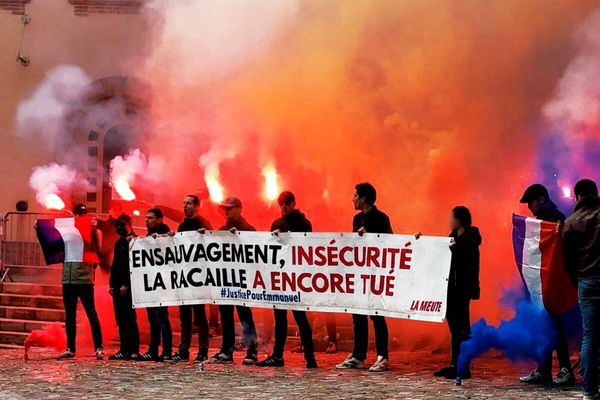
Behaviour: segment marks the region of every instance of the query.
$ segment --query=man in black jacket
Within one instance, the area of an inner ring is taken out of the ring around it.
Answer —
[[[553,382],[557,385],[571,385],[574,381],[574,377],[570,360],[570,356],[568,348],[568,338],[562,325],[560,315],[551,315],[554,321],[557,330],[558,340],[556,348],[560,370],[556,378],[552,381],[552,351],[546,358],[543,364],[539,365],[537,369],[532,372],[527,376],[521,377],[520,381],[524,383],[537,384],[547,384]],[[527,204],[529,209],[536,219],[552,222],[562,223],[565,219],[565,215],[561,212],[550,198],[547,188],[540,184],[533,184],[526,189],[520,201]]]
[[[222,330],[222,345],[219,352],[209,359],[209,363],[218,363],[225,364],[233,362],[233,355],[235,344],[234,305],[219,305],[219,311],[221,316]],[[255,325],[251,309],[237,304],[236,308],[242,327],[242,333],[244,341],[247,346],[247,354],[241,363],[245,365],[251,365],[257,362],[257,337]],[[225,214],[226,222],[219,230],[228,231],[235,235],[239,231],[256,231],[255,227],[250,225],[241,214],[242,210],[242,204],[241,200],[235,197],[229,197],[221,203],[220,207]]]
[[[355,193],[352,200],[355,210],[361,211],[353,217],[353,232],[357,232],[361,236],[365,233],[393,233],[389,217],[375,206],[376,196],[376,189],[369,183],[360,183],[355,186]],[[364,361],[367,355],[368,343],[368,317],[365,315],[353,314],[354,334],[354,348],[352,353],[341,363],[336,366],[337,369],[359,369],[364,368]],[[374,327],[377,356],[375,363],[370,367],[369,372],[381,372],[389,370],[389,358],[388,345],[389,335],[386,321],[384,316],[370,315]]]
[[[286,191],[280,194],[278,201],[282,216],[274,221],[271,226],[271,231],[276,235],[283,232],[312,232],[312,223],[296,207],[295,195],[292,192]],[[283,309],[274,309],[275,327],[275,342],[272,355],[255,365],[262,367],[280,367],[284,366],[283,354],[288,331],[287,310]],[[307,368],[317,368],[317,365],[314,354],[314,346],[311,327],[305,312],[294,310],[292,312],[299,329],[301,341],[304,353]]]
[[[451,231],[450,236],[452,240],[450,247],[452,254],[448,284],[447,307],[446,318],[451,335],[451,346],[452,352],[450,366],[433,373],[437,377],[444,377],[448,379],[455,379],[457,374],[458,359],[462,342],[468,339],[471,333],[470,324],[470,301],[480,299],[479,271],[480,267],[480,253],[479,249],[482,239],[478,228],[472,225],[472,219],[470,211],[465,206],[457,206],[452,211],[451,220]],[[461,378],[466,379],[472,377],[468,365],[465,370],[459,371]]]
[[[600,200],[596,183],[588,179],[584,179],[576,183],[574,190],[577,202],[573,215],[565,221],[563,231],[565,259],[565,264],[569,273],[577,283],[583,326],[583,339],[581,347],[581,360],[584,379],[583,386],[584,399],[598,399],[598,354],[600,350],[600,332],[598,328],[600,323]]]
[[[199,347],[199,351],[195,360],[195,364],[208,360],[209,331],[205,308],[205,304],[195,304],[193,305],[183,305],[179,306],[179,312],[181,327],[181,341],[179,347],[179,351],[172,356],[172,362],[189,361],[189,349],[191,344],[192,332],[192,311],[194,324],[198,327]],[[202,233],[208,230],[212,230],[212,226],[207,219],[199,215],[200,201],[198,196],[190,194],[184,197],[183,204],[183,209],[185,217],[184,221],[178,226],[178,232],[193,231],[198,231]]]
[[[119,238],[115,243],[114,253],[109,282],[109,291],[113,298],[113,302],[116,321],[119,330],[120,342],[120,350],[109,358],[109,360],[136,360],[139,356],[139,349],[140,341],[136,315],[136,311],[132,306],[132,300],[130,274],[129,253],[129,242],[132,237],[136,236],[133,230],[131,217],[125,214],[121,214],[114,222]]]
[[[159,362],[166,361],[172,361],[172,331],[169,319],[168,307],[150,307],[146,308],[150,330],[150,341],[148,351],[139,358],[140,361],[155,361]],[[170,227],[163,222],[163,213],[161,209],[157,208],[152,208],[147,211],[146,216],[146,224],[148,236],[156,237],[170,232]],[[162,335],[163,349],[161,356],[158,352],[161,340]]]

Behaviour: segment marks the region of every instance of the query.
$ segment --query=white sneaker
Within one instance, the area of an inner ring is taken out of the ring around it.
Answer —
[[[370,372],[381,372],[388,371],[390,368],[388,359],[383,357],[384,356],[378,356],[376,361],[369,369]]]
[[[363,369],[365,368],[364,361],[360,360],[359,360],[352,355],[354,354],[349,354],[347,358],[341,363],[336,365],[336,369]]]

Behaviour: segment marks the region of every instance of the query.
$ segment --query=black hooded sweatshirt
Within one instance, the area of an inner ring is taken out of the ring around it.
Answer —
[[[131,288],[129,256],[129,240],[125,237],[120,237],[115,243],[113,260],[110,272],[109,286],[115,289],[119,289],[122,285]],[[130,236],[134,237],[137,236],[133,231]]]
[[[246,219],[241,216],[238,217],[240,218],[237,218],[227,219],[225,225],[221,226],[218,230],[229,230],[233,228],[235,228],[240,231],[256,231],[255,227],[248,223]]]
[[[463,235],[459,235],[455,230],[449,236],[453,238],[455,243],[451,248],[452,255],[448,287],[449,295],[462,296],[468,296],[469,299],[476,300],[480,298],[479,272],[480,270],[480,254],[479,247],[482,242],[482,238],[477,227],[472,226],[464,230]]]
[[[312,226],[311,222],[307,219],[303,213],[296,209],[288,214],[281,217],[273,221],[271,228],[271,232],[278,229],[282,232],[312,232]]]
[[[565,221],[566,217],[557,207],[552,201],[548,201],[545,206],[540,209],[535,217],[537,219],[538,219],[550,222],[557,222],[561,221],[561,222]]]
[[[147,235],[149,236],[155,234],[166,234],[170,232],[170,230],[169,226],[163,223],[162,223],[157,227],[152,229],[150,228],[149,227]]]

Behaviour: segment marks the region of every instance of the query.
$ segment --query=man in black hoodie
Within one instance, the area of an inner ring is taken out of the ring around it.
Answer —
[[[234,305],[219,305],[219,311],[221,316],[222,330],[222,345],[219,352],[209,359],[208,363],[216,363],[225,364],[233,362],[233,355],[235,344]],[[257,362],[257,336],[251,308],[239,305],[236,307],[239,319],[242,326],[242,333],[244,341],[247,346],[247,354],[241,363],[245,365],[251,365]],[[255,227],[250,225],[241,214],[242,210],[242,204],[241,200],[235,197],[229,197],[222,202],[220,206],[224,213],[226,218],[226,223],[218,229],[230,231],[234,236],[239,231],[256,231]]]
[[[588,179],[583,179],[575,184],[574,191],[577,202],[574,212],[565,222],[562,234],[564,239],[565,264],[570,275],[577,284],[583,325],[583,339],[581,347],[581,359],[584,379],[583,386],[584,399],[598,399],[598,354],[600,350],[600,295],[600,200],[596,183]]]
[[[113,302],[116,322],[118,326],[120,339],[120,350],[109,358],[109,360],[136,360],[139,356],[139,348],[140,342],[139,333],[136,316],[136,311],[132,306],[129,254],[129,242],[131,238],[136,236],[133,230],[131,217],[125,214],[121,214],[114,222],[119,238],[115,243],[113,260],[111,268],[109,283],[109,291],[113,298]]]
[[[150,341],[148,351],[139,358],[140,361],[155,361],[159,362],[166,361],[172,361],[172,330],[169,319],[168,307],[150,307],[146,308],[150,329]],[[161,209],[157,208],[152,208],[147,211],[146,218],[147,235],[155,238],[159,235],[169,234],[170,230],[169,226],[163,223],[163,213]],[[161,356],[158,352],[161,340],[162,335],[163,348]]]
[[[271,231],[276,235],[285,232],[312,232],[312,223],[296,207],[295,195],[292,192],[286,191],[279,194],[278,201],[282,216],[274,221],[271,226]],[[255,365],[262,367],[284,367],[284,362],[283,355],[285,344],[287,337],[287,310],[283,309],[274,309],[275,327],[275,342],[272,355]],[[292,312],[298,326],[307,368],[317,368],[317,365],[314,354],[314,345],[312,337],[312,330],[305,311],[301,311],[293,310]]]
[[[560,370],[553,382],[552,375],[552,351],[546,358],[543,364],[539,365],[537,369],[532,372],[527,376],[521,377],[520,381],[524,383],[535,384],[547,384],[552,382],[557,385],[571,385],[574,381],[574,377],[570,360],[570,356],[568,348],[568,340],[564,328],[561,323],[561,319],[560,315],[551,315],[554,321],[557,330],[558,340],[556,348]],[[552,222],[561,223],[565,220],[565,215],[561,212],[550,198],[547,188],[541,184],[533,184],[526,189],[519,203],[526,203],[529,209],[536,219]]]
[[[188,361],[192,335],[192,312],[194,324],[198,327],[199,345],[199,351],[194,362],[199,363],[206,361],[208,358],[209,330],[207,318],[204,304],[196,304],[192,305],[183,305],[179,306],[179,313],[181,325],[181,340],[178,352],[172,356],[172,362]],[[210,222],[205,218],[199,215],[200,201],[197,195],[190,194],[184,197],[183,204],[183,209],[185,217],[184,221],[178,226],[178,232],[193,231],[199,231],[201,234],[207,230],[213,230]],[[171,231],[169,234],[174,235]]]
[[[352,200],[355,210],[361,211],[353,217],[353,231],[361,236],[365,233],[393,233],[389,217],[375,206],[376,196],[376,189],[369,183],[360,183],[355,186],[355,192]],[[362,369],[367,355],[368,345],[368,315],[353,314],[354,336],[354,345],[353,352],[341,363],[336,365],[336,369]],[[375,363],[369,368],[369,372],[383,372],[389,370],[389,354],[388,349],[389,334],[385,317],[378,315],[370,315],[374,327],[377,357]]]
[[[452,254],[448,284],[447,307],[446,317],[451,335],[451,346],[452,352],[450,366],[433,373],[437,377],[444,377],[448,379],[456,379],[457,369],[461,343],[469,338],[471,332],[470,327],[470,301],[480,299],[479,271],[480,267],[480,253],[479,249],[482,239],[478,228],[472,225],[472,219],[470,211],[465,206],[457,206],[452,211],[450,222],[451,232],[449,236],[453,239],[450,246]],[[467,379],[471,377],[470,369],[467,365],[466,370],[460,371],[462,379]]]

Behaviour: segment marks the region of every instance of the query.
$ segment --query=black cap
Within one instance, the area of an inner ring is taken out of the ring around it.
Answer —
[[[119,215],[119,217],[113,222],[116,224],[121,223],[127,225],[131,225],[132,223],[132,219],[129,215],[122,213],[124,214]]]
[[[549,199],[549,194],[547,188],[541,184],[537,183],[529,186],[525,191],[519,203],[527,203],[538,198],[542,197],[547,200]]]
[[[76,215],[83,215],[87,214],[87,207],[86,205],[82,203],[79,203],[75,205],[73,209],[73,213]]]
[[[288,205],[295,201],[295,196],[292,192],[288,191],[284,191],[279,195],[278,200],[278,204],[282,205],[284,204]]]

